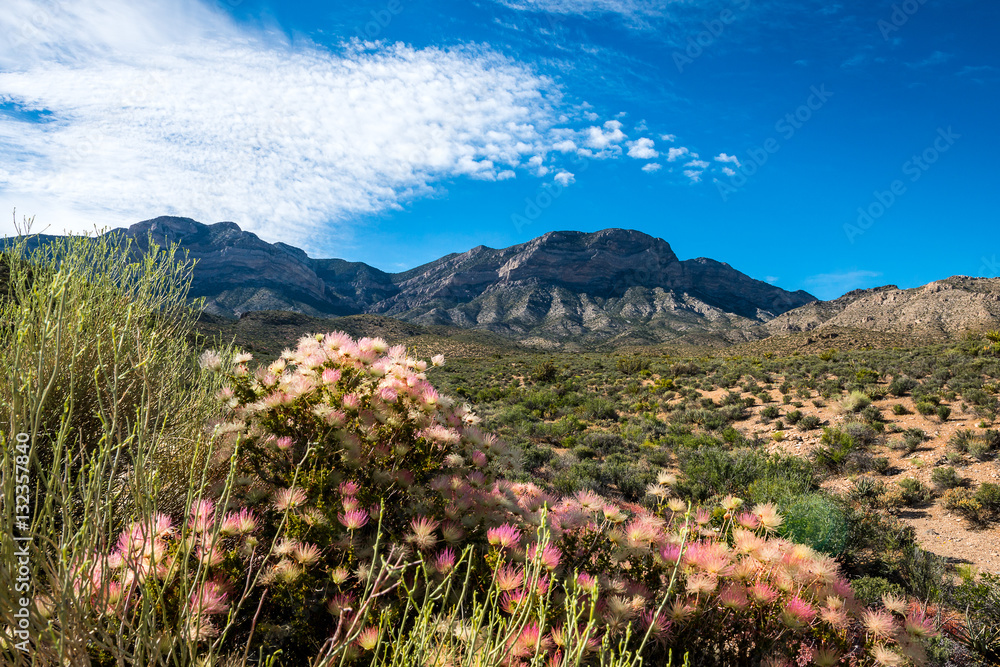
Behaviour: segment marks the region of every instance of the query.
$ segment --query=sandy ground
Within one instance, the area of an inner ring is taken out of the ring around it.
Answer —
[[[876,447],[874,455],[887,457],[890,461],[890,475],[870,474],[891,484],[909,476],[915,478],[932,487],[930,472],[939,465],[947,465],[948,441],[956,431],[966,428],[981,433],[976,415],[962,413],[959,400],[951,405],[954,414],[943,424],[936,416],[923,416],[917,413],[912,397],[890,397],[873,403],[882,410],[888,425],[894,423],[903,429],[920,428],[931,438],[911,454],[892,450],[885,446]],[[914,527],[919,543],[927,550],[946,557],[953,563],[968,563],[984,571],[1000,573],[1000,525],[995,524],[985,529],[975,530],[965,520],[945,509],[938,498],[926,506],[900,509],[897,516]],[[967,479],[972,488],[983,482],[1000,483],[1000,466],[996,460],[978,461],[966,457],[967,464],[954,466],[959,476]],[[783,450],[807,457],[819,443],[822,428],[803,433],[785,425],[786,440],[771,444],[772,451]],[[794,409],[817,416],[827,425],[836,425],[844,420],[836,409],[836,401],[831,399],[826,407],[816,408],[810,399],[796,399],[804,404],[799,408],[781,404],[781,394],[773,390],[772,395],[784,414]],[[768,440],[776,429],[773,424],[762,424],[756,414],[765,406],[757,405],[752,409],[755,415],[742,425],[750,433],[757,433]],[[823,487],[842,492],[851,488],[853,480],[848,477],[835,477],[824,482]],[[891,407],[898,402],[913,414],[897,416],[892,414]],[[726,392],[720,391],[705,394],[717,398]]]

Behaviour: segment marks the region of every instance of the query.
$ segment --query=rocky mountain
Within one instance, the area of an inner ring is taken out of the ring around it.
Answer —
[[[916,336],[923,338],[946,338],[965,331],[1000,327],[1000,279],[974,278],[962,276],[955,276],[912,289],[900,289],[893,285],[870,289],[852,291],[833,301],[811,303],[784,313],[768,321],[762,328],[773,335],[832,329],[858,329]]]
[[[231,317],[258,310],[289,310],[315,316],[339,316],[364,313],[383,315],[425,325],[450,325],[495,332],[529,344],[553,346],[569,343],[617,342],[650,343],[669,341],[720,343],[748,340],[768,335],[761,327],[788,310],[817,301],[806,292],[789,292],[744,275],[727,264],[704,258],[679,261],[667,242],[632,230],[609,229],[594,233],[551,232],[526,243],[496,250],[482,245],[464,253],[449,255],[402,273],[386,273],[362,263],[333,259],[311,259],[302,250],[280,243],[271,244],[229,222],[206,225],[185,218],[163,217],[135,224],[125,232],[141,243],[150,235],[159,243],[179,242],[196,262],[192,295],[205,297],[208,312]]]

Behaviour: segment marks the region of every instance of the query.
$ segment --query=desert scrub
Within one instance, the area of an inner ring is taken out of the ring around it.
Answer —
[[[848,413],[855,413],[860,412],[871,405],[871,399],[868,395],[861,391],[855,390],[841,400],[839,406],[842,411]]]
[[[179,578],[167,586],[146,556],[162,566],[168,547],[153,534],[169,530],[163,513],[186,513],[210,491],[225,494],[234,481],[226,450],[208,429],[221,413],[213,398],[218,386],[214,377],[200,369],[189,343],[197,313],[187,302],[191,265],[177,256],[176,248],[162,249],[149,241],[146,253],[136,259],[135,248],[112,234],[99,237],[21,238],[6,247],[5,262],[9,268],[9,292],[0,307],[0,362],[6,374],[0,390],[5,495],[13,491],[12,441],[17,433],[30,434],[31,518],[29,552],[34,599],[29,629],[37,662],[83,664],[99,656],[111,656],[120,664],[186,663],[213,652],[182,632],[162,634],[159,614],[170,607],[184,616],[182,601],[205,589],[208,569],[172,569]],[[12,542],[5,540],[0,550],[0,623],[13,628],[14,594]],[[0,649],[5,664],[19,664],[25,656],[6,645]],[[124,578],[107,578],[109,557]],[[6,508],[8,526],[13,508]]]

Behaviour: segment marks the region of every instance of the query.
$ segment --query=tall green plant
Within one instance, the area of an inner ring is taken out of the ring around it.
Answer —
[[[111,233],[99,237],[19,238],[2,253],[7,281],[0,304],[0,445],[2,449],[3,523],[6,535],[0,546],[0,627],[6,628],[0,659],[5,664],[80,664],[94,658],[98,664],[190,664],[198,644],[163,632],[166,588],[155,576],[135,581],[117,603],[117,614],[105,614],[108,595],[107,556],[120,532],[132,525],[133,534],[153,535],[164,511],[188,513],[210,485],[232,479],[227,453],[204,430],[217,411],[211,397],[217,390],[214,377],[200,372],[187,341],[198,311],[187,302],[192,267],[173,248],[163,249],[152,243],[140,254],[130,241]],[[204,570],[188,575],[169,594],[186,596],[208,576]],[[22,598],[30,601],[24,634],[29,637],[30,653],[17,647]],[[26,591],[18,589],[19,578],[28,582]]]

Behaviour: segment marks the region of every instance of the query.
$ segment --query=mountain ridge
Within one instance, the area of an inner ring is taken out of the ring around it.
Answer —
[[[125,233],[142,245],[149,234],[159,243],[179,242],[197,262],[191,296],[205,297],[207,312],[233,317],[252,310],[288,310],[313,315],[341,316],[365,313],[383,315],[427,325],[449,325],[488,330],[524,341],[550,346],[568,340],[596,342],[634,335],[649,341],[673,340],[695,332],[715,337],[721,343],[751,339],[761,334],[747,332],[792,308],[817,300],[805,291],[790,292],[742,274],[728,264],[707,258],[680,260],[666,241],[635,230],[612,228],[596,232],[552,231],[518,245],[497,249],[481,245],[462,253],[453,253],[400,273],[388,273],[363,263],[333,258],[315,260],[299,249],[282,243],[270,244],[230,221],[206,225],[190,219],[165,216],[133,224]]]

